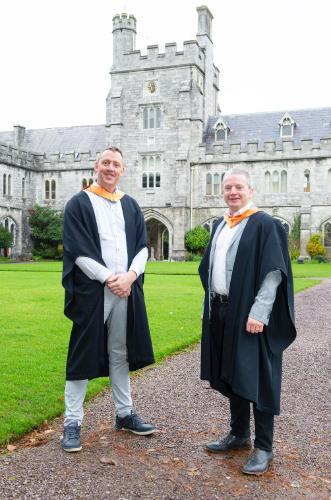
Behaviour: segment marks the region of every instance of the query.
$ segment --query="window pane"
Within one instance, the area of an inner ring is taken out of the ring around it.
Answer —
[[[282,127],[282,135],[283,137],[287,136],[291,137],[292,135],[292,125],[285,125],[285,123]]]
[[[3,174],[3,195],[6,195],[6,183],[7,185],[6,178],[6,174]]]
[[[146,129],[148,128],[148,109],[146,108],[144,108],[143,113],[143,128]]]
[[[154,108],[150,108],[149,111],[149,128],[155,128],[155,110]]]
[[[11,195],[11,175],[8,175],[7,184],[7,194],[10,195]]]
[[[287,173],[286,171],[282,171],[281,174],[281,192],[285,193],[286,191],[287,193]]]
[[[143,188],[147,188],[147,174],[144,173],[142,176],[142,186]]]
[[[212,176],[209,172],[206,177],[206,195],[211,195],[212,193]]]
[[[220,178],[219,174],[215,173],[217,174],[214,174],[214,195],[218,195],[219,194],[219,190]]]
[[[84,190],[87,186],[87,180],[84,178],[82,181],[82,187]]]
[[[324,225],[324,246],[329,247],[331,247],[331,223],[329,222]]]
[[[272,175],[272,192],[274,193],[278,193],[279,191],[279,175],[278,171],[274,171]]]
[[[161,110],[158,106],[158,108],[156,108],[156,128],[160,128],[161,124]]]
[[[26,197],[25,196],[25,178],[22,178],[22,198]]]
[[[94,181],[93,178],[90,178],[89,181],[89,185],[92,185]]]
[[[150,173],[149,176],[149,188],[153,188],[154,186],[154,174]]]
[[[265,175],[265,191],[266,193],[270,193],[271,177],[270,172],[266,172]]]
[[[48,180],[46,180],[45,183],[45,199],[49,199],[50,197],[50,184]]]
[[[56,199],[56,185],[55,180],[52,180],[51,183],[51,199]]]
[[[224,128],[218,128],[216,131],[216,141],[224,141],[226,139],[226,135],[225,130]]]
[[[155,178],[155,185],[156,187],[160,187],[160,173],[156,173]]]
[[[310,174],[309,170],[306,170],[304,173],[304,192],[310,192]]]

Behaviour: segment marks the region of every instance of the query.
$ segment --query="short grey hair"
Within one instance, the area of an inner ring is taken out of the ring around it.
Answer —
[[[249,187],[252,188],[251,184],[250,177],[249,173],[245,170],[237,168],[232,168],[225,172],[225,173],[223,177],[223,183],[224,183],[226,176],[233,175],[240,175],[244,176],[246,180]]]

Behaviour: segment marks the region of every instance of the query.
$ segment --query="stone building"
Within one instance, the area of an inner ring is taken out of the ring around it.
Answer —
[[[301,213],[301,254],[306,255],[306,243],[311,233],[321,231],[325,244],[331,254],[331,108],[223,116],[218,108],[219,70],[214,64],[212,34],[213,16],[207,7],[198,7],[198,32],[195,40],[185,41],[181,52],[174,43],[166,43],[164,53],[160,53],[157,45],[147,46],[147,56],[135,49],[136,19],[125,14],[113,16],[113,63],[111,69],[111,87],[107,97],[105,125],[27,130],[21,126],[15,126],[13,131],[0,133],[0,220],[14,235],[13,256],[28,255],[31,251],[27,210],[36,204],[62,209],[69,198],[93,180],[93,168],[97,154],[110,144],[120,147],[124,151],[126,170],[120,188],[136,198],[142,208],[147,226],[150,256],[159,259],[181,259],[185,256],[184,237],[189,229],[199,224],[211,229],[214,220],[223,212],[225,205],[221,195],[222,175],[233,166],[244,168],[251,174],[257,205],[282,221],[287,230],[291,229],[296,215]]]

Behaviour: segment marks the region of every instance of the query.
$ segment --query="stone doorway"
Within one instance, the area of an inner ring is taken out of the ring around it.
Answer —
[[[148,256],[149,260],[169,260],[169,233],[167,227],[163,223],[156,219],[152,218],[146,222],[147,233],[148,247]]]

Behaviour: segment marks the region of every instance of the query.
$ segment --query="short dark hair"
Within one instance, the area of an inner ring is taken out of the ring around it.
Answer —
[[[122,151],[117,147],[113,146],[111,146],[107,147],[104,151],[111,150],[109,151],[117,152],[123,157]]]

